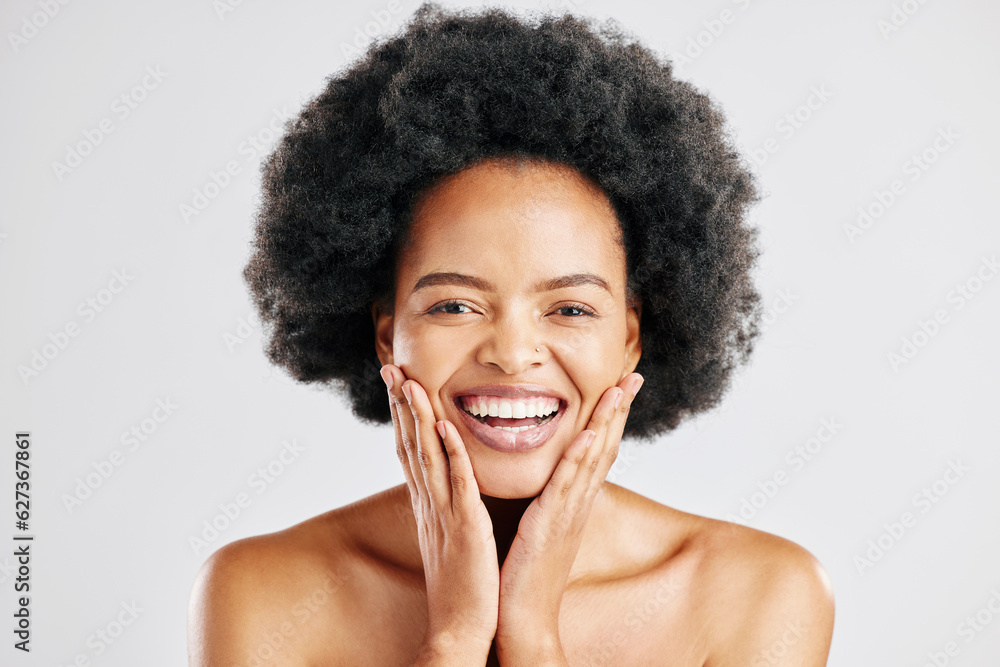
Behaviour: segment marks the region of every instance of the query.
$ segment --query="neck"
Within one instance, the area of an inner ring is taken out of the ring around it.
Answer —
[[[481,494],[481,498],[491,518],[497,548],[498,564],[502,566],[516,534],[521,519],[527,508],[534,499],[534,497],[509,499],[493,497]]]
[[[502,566],[515,536],[521,519],[527,508],[535,498],[519,498],[511,499],[497,498],[480,494],[483,502],[492,520],[494,536],[497,548],[498,566]],[[499,667],[498,648],[495,637],[487,656],[486,667]]]

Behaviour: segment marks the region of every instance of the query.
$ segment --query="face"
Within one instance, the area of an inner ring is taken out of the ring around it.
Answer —
[[[617,239],[620,224],[604,192],[567,165],[528,163],[513,165],[486,160],[437,183],[415,206],[410,242],[397,258],[394,308],[373,307],[377,352],[382,363],[394,363],[426,390],[437,417],[454,423],[466,446],[481,493],[500,498],[525,498],[539,495],[571,441],[587,426],[601,395],[635,369],[640,355],[639,331],[640,305],[626,303],[626,267],[624,251]],[[484,421],[465,412],[462,405],[496,403],[501,414]],[[558,411],[542,424],[537,416],[519,419],[518,404],[548,410],[558,402]],[[531,425],[517,434],[496,428],[489,423]],[[511,415],[504,412],[504,402],[513,407]]]

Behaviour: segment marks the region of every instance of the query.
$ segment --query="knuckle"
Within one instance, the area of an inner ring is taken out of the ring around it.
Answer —
[[[457,492],[462,492],[466,490],[468,486],[467,480],[462,476],[458,474],[453,472],[450,478],[452,488]]]
[[[415,445],[414,440],[408,433],[404,431],[401,436],[402,445],[403,445],[407,452],[411,452],[414,448]]]
[[[430,469],[432,466],[433,461],[428,451],[422,448],[418,448],[417,455],[421,468],[425,470]]]

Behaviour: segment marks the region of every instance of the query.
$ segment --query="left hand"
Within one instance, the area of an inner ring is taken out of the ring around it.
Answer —
[[[593,502],[617,456],[624,425],[633,399],[641,384],[642,376],[632,372],[604,393],[595,408],[588,425],[568,447],[541,494],[533,500],[521,518],[518,529],[500,572],[500,591],[497,642],[498,651],[507,654],[540,657],[540,653],[562,655],[558,632],[558,614],[570,571],[579,549]],[[615,402],[620,394],[621,401],[616,409]]]

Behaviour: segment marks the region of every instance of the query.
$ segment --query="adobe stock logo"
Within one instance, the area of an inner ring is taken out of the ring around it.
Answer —
[[[778,152],[782,146],[782,140],[786,143],[813,118],[816,113],[828,103],[833,94],[825,83],[812,86],[802,103],[787,112],[774,123],[775,131],[780,135],[781,139],[771,136],[764,140],[760,148],[750,150],[749,155],[756,165],[762,167],[768,161],[770,157]]]
[[[691,65],[723,36],[728,26],[732,26],[737,20],[740,14],[728,8],[723,8],[715,17],[702,21],[702,29],[695,34],[689,36],[682,52],[671,54],[671,59],[678,72]],[[737,5],[743,12],[750,7],[753,0],[732,0],[732,4]]]
[[[15,54],[31,40],[35,38],[61,11],[63,6],[67,5],[71,0],[40,0],[36,3],[39,9],[28,16],[23,17],[21,26],[18,32],[9,31],[7,35],[11,47]]]
[[[966,616],[955,628],[955,634],[963,639],[966,645],[972,643],[1000,614],[1000,587],[994,587],[988,592],[991,594],[988,600],[974,612]],[[921,667],[945,667],[951,664],[951,658],[957,657],[961,652],[962,646],[954,639],[946,642],[939,651],[931,651],[926,654],[928,659]]]
[[[907,192],[907,182],[900,178],[895,178],[883,189],[872,190],[872,198],[865,204],[858,207],[855,222],[843,224],[843,229],[849,243],[853,244],[892,208]],[[940,159],[942,155],[950,150],[961,136],[949,126],[938,127],[936,136],[920,152],[912,154],[900,167],[903,176],[908,176],[909,183],[916,183]]]
[[[71,318],[56,330],[48,333],[48,342],[42,343],[40,348],[32,348],[27,365],[22,363],[17,366],[17,373],[26,387],[31,379],[38,377],[71,343],[83,331],[82,326],[89,324],[95,320],[100,312],[104,312],[125,288],[132,283],[134,276],[128,273],[128,269],[113,270],[107,285],[79,303],[75,311],[82,319],[82,325],[77,320]]]
[[[914,15],[918,13],[927,0],[905,0],[900,4],[894,3],[888,19],[880,19],[875,23],[884,40],[888,40],[891,34],[897,32],[905,26]]]
[[[67,663],[66,667],[88,667],[93,664],[90,659],[100,657],[114,645],[127,629],[134,624],[145,610],[133,600],[129,603],[124,601],[120,603],[120,611],[109,621],[99,627],[86,638],[85,645],[88,650],[79,652],[74,656],[72,662]],[[98,664],[103,664],[104,657]],[[56,667],[62,667],[61,663]]]
[[[85,158],[93,154],[111,133],[118,127],[109,115],[99,120],[95,127],[83,128],[80,140],[65,146],[64,162],[53,161],[51,165],[55,176],[60,183],[70,174],[83,164]],[[110,112],[117,117],[119,123],[124,121],[149,97],[150,93],[158,88],[169,74],[163,71],[159,65],[154,66],[150,65],[145,68],[144,75],[138,84],[121,94],[110,103]]]
[[[946,303],[955,304],[950,314],[946,308],[937,308],[932,315],[926,319],[918,320],[917,328],[900,339],[900,348],[887,353],[888,363],[894,372],[899,372],[900,367],[910,363],[952,320],[952,316],[963,308],[976,297],[979,292],[1000,272],[1000,264],[995,253],[989,257],[983,256],[975,272],[956,284],[946,295]]]
[[[861,577],[878,562],[917,524],[918,516],[910,511],[903,511],[896,520],[882,524],[883,531],[875,538],[868,541],[866,550],[862,554],[854,556],[853,561]],[[972,469],[957,458],[948,461],[948,467],[938,479],[923,488],[912,496],[911,503],[914,508],[919,509],[921,514],[926,514],[944,498],[954,486]]]
[[[784,458],[789,469],[779,468],[771,476],[757,482],[757,489],[740,499],[740,505],[736,512],[727,514],[724,520],[749,526],[749,521],[755,518],[758,513],[778,495],[783,487],[827,446],[844,427],[834,415],[820,420],[820,425],[808,439],[788,450]]]
[[[384,9],[370,11],[369,14],[373,20],[366,22],[363,27],[355,25],[354,36],[351,43],[341,42],[340,48],[345,60],[351,60],[363,56],[362,51],[368,47],[370,43],[388,30],[393,21],[393,17],[403,11],[398,0],[389,0]]]
[[[195,556],[201,556],[252,504],[253,498],[247,491],[240,491],[233,497],[216,505],[219,511],[209,518],[202,521],[199,533],[189,535],[188,542]],[[295,439],[282,441],[282,449],[264,465],[260,466],[246,478],[246,484],[259,496],[268,490],[306,450],[303,445],[299,445]]]
[[[236,179],[244,170],[239,160],[232,156],[217,170],[210,170],[207,177],[203,179],[201,185],[193,187],[191,199],[178,205],[178,215],[185,224],[189,224],[210,206]],[[265,155],[272,145],[283,134],[285,124],[293,117],[285,106],[280,109],[272,107],[272,114],[267,123],[241,141],[235,149],[236,154],[243,157],[243,163],[247,165],[257,164],[259,159]]]
[[[70,493],[63,493],[61,499],[67,512],[71,514],[78,509],[104,485],[130,457],[126,458],[126,454],[122,450],[115,448],[107,457],[90,463],[93,470],[75,478],[76,485]],[[174,403],[169,397],[155,399],[156,407],[152,409],[148,415],[132,425],[120,434],[119,440],[121,444],[128,447],[127,452],[135,452],[149,440],[180,406]]]

